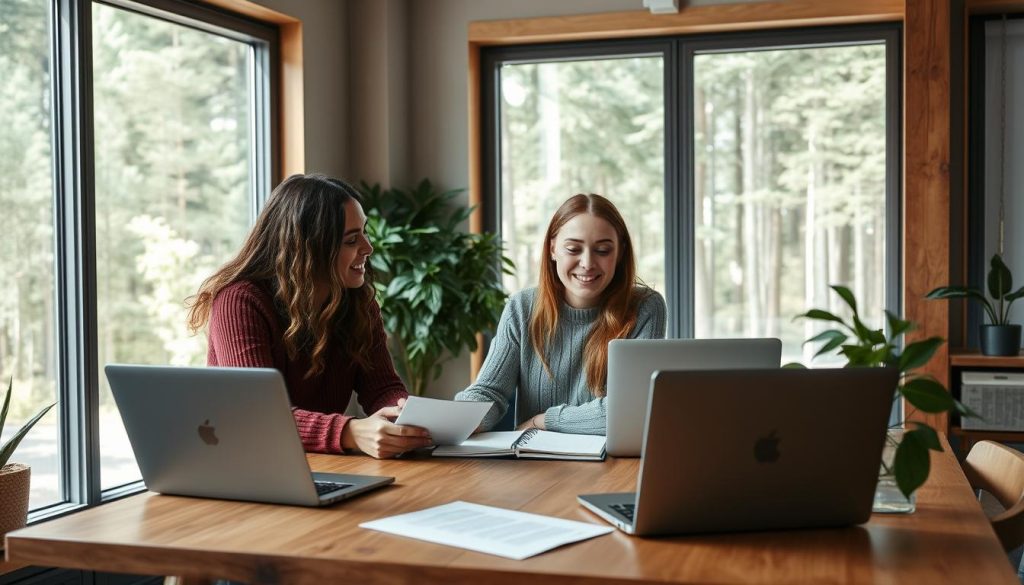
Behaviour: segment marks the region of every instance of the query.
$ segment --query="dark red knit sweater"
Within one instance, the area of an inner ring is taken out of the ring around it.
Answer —
[[[364,370],[349,360],[340,348],[328,354],[323,372],[311,378],[304,378],[310,364],[309,355],[301,355],[295,360],[289,360],[284,344],[285,319],[276,310],[269,290],[252,282],[240,281],[225,287],[214,299],[209,328],[208,366],[271,367],[280,371],[285,379],[299,433],[306,452],[342,453],[341,434],[350,417],[343,415],[354,389],[360,404],[367,413],[372,413],[383,407],[395,405],[398,399],[408,396],[403,383],[396,373],[387,349],[379,305],[375,301],[370,307],[370,317],[378,342],[371,349],[372,370]]]

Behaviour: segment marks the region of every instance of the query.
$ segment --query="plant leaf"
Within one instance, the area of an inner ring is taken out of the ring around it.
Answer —
[[[931,378],[919,377],[908,381],[901,386],[899,391],[914,407],[924,412],[931,413],[947,412],[956,406],[951,395],[942,384]]]
[[[916,430],[906,431],[896,450],[893,465],[893,473],[898,487],[903,495],[907,498],[926,481],[930,471],[930,457],[926,439]]]
[[[964,298],[970,296],[973,290],[966,287],[956,287],[948,286],[946,287],[938,287],[929,292],[926,296],[927,299],[934,299]]]
[[[815,354],[814,358],[832,351],[848,340],[848,335],[834,329],[824,331],[813,337],[805,341],[804,344],[818,342],[816,341],[828,340]]]
[[[881,330],[870,329],[863,323],[857,315],[853,315],[855,330],[859,338],[873,345],[881,344],[885,343],[886,340]]]
[[[1012,289],[1012,277],[1010,271],[1001,258],[1000,254],[994,254],[990,263],[990,269],[987,280],[989,294],[992,298],[997,300],[1003,298]]]
[[[1022,287],[1015,291],[1009,294],[1005,297],[1005,301],[1012,302],[1024,296],[1024,285]]]
[[[898,366],[900,371],[903,372],[925,365],[932,357],[945,340],[937,336],[909,344],[904,350],[900,357]]]
[[[832,285],[831,287],[846,303],[851,309],[855,316],[857,315],[857,305],[855,297],[851,290],[848,287],[840,285]]]
[[[0,412],[0,435],[2,433],[8,412],[11,398],[13,382],[13,375],[9,381],[9,385],[6,393],[2,409]]]
[[[797,362],[791,362],[780,366],[784,369],[807,369],[805,365],[801,363]]]
[[[914,329],[914,325],[911,321],[903,320],[898,317],[887,309],[885,312],[890,329],[890,339],[894,339],[903,334]]]
[[[42,418],[57,403],[52,403],[39,411],[32,419],[27,422],[5,443],[0,448],[0,468],[7,463],[15,450],[25,436],[38,420]],[[10,390],[7,395],[10,396]]]
[[[954,400],[954,408],[962,417],[973,418],[981,420],[987,420],[982,416],[969,407],[960,402],[961,401]]]
[[[819,309],[812,309],[803,314],[797,315],[797,318],[803,317],[804,318],[819,320],[831,321],[846,325],[844,321],[830,312]]]
[[[915,427],[912,431],[915,435],[916,439],[920,440],[928,449],[939,452],[943,451],[937,432],[931,427],[925,423],[914,421],[910,421]]]

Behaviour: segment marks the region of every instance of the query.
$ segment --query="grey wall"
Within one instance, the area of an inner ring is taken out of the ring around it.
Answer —
[[[346,138],[349,134],[349,48],[345,32],[348,24],[347,3],[342,0],[253,0],[259,4],[301,20],[303,26],[305,170],[309,172],[321,172],[346,178],[350,171],[348,144]]]

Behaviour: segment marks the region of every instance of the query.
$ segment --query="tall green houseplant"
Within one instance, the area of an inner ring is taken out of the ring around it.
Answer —
[[[494,233],[472,234],[461,228],[473,210],[451,202],[461,190],[439,192],[429,180],[424,179],[413,189],[383,189],[378,185],[361,184],[369,238],[374,248],[371,261],[385,328],[389,335],[389,346],[398,371],[414,394],[422,395],[428,384],[439,377],[443,362],[466,349],[477,350],[477,333],[493,330],[499,319],[507,296],[501,285],[502,272],[509,272],[514,264],[503,255],[501,242]]]
[[[941,337],[933,337],[908,344],[900,350],[902,337],[917,327],[913,322],[901,319],[886,310],[887,330],[868,328],[861,319],[855,297],[849,288],[834,284],[831,289],[837,293],[853,314],[849,321],[823,309],[812,309],[796,317],[826,322],[832,327],[809,339],[805,343],[825,342],[814,357],[834,352],[847,359],[846,367],[896,367],[900,373],[900,383],[894,390],[894,402],[902,397],[915,409],[928,413],[941,413],[955,410],[963,416],[978,416],[954,398],[941,383],[930,376],[920,374],[914,371],[928,362],[944,341]],[[892,473],[901,492],[908,497],[927,480],[930,470],[929,450],[943,451],[935,429],[922,422],[908,421],[908,427],[897,446],[891,469],[884,470]],[[794,367],[804,367],[799,364],[789,364]]]

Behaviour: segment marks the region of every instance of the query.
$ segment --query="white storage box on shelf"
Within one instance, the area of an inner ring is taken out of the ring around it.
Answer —
[[[961,428],[969,430],[1024,431],[1024,374],[1018,374],[994,372],[963,372],[961,380],[961,402],[979,414],[982,418],[961,418]]]

